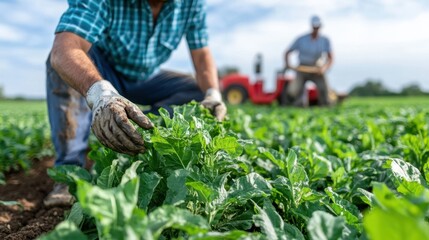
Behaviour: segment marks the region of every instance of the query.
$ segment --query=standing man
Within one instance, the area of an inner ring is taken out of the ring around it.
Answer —
[[[295,83],[294,81],[295,87],[290,86],[291,90],[289,94],[291,98],[295,99],[295,105],[302,105],[302,101],[304,94],[306,81],[311,80],[316,84],[318,91],[318,102],[320,106],[325,106],[330,104],[328,96],[329,91],[327,81],[325,77],[325,72],[331,67],[333,60],[333,56],[329,39],[319,33],[319,31],[322,25],[319,17],[314,15],[311,19],[312,32],[304,35],[298,38],[287,51],[285,55],[285,69],[291,68],[289,64],[289,56],[293,51],[298,51],[299,65],[304,67],[295,68],[297,72]],[[318,61],[322,58],[323,54],[327,54],[326,62],[320,65]],[[312,69],[309,72],[308,69]]]
[[[133,155],[144,152],[144,141],[130,121],[148,130],[154,126],[135,104],[151,105],[151,112],[156,113],[161,106],[172,112],[171,105],[185,104],[192,100],[201,101],[220,121],[225,117],[226,109],[219,91],[217,70],[208,45],[205,4],[203,0],[68,0],[69,7],[62,16],[56,29],[56,34],[51,53],[47,61],[47,96],[49,116],[53,141],[57,155],[56,165],[76,165],[83,166],[86,158],[90,128],[102,144],[118,152]],[[159,70],[159,66],[166,61],[177,47],[183,36],[186,38],[196,73],[196,79],[190,76],[169,71]],[[72,199],[66,186],[57,184],[45,200],[46,205],[51,206],[71,203]]]

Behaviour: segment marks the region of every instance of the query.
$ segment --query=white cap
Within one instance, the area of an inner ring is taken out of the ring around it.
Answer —
[[[313,16],[311,19],[311,23],[312,27],[320,27],[322,23],[321,22],[320,18],[317,16]]]

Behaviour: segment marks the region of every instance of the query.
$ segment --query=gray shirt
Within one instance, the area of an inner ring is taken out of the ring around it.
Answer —
[[[330,42],[328,38],[320,35],[316,39],[312,39],[311,34],[307,34],[298,38],[292,45],[289,50],[294,52],[295,50],[299,52],[299,59],[300,65],[304,65],[315,66],[317,61],[320,59],[323,53],[330,53],[331,49]]]

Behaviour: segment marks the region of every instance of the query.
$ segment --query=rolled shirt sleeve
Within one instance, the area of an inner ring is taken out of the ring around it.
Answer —
[[[68,0],[69,7],[60,19],[60,21],[56,28],[55,33],[64,32],[71,32],[76,34],[83,38],[91,43],[96,43],[99,39],[102,33],[106,28],[108,24],[107,23],[108,7],[105,0]]]
[[[208,33],[206,21],[206,4],[205,0],[194,0],[195,2],[192,7],[191,15],[190,24],[186,37],[188,45],[191,50],[198,49],[208,46]]]

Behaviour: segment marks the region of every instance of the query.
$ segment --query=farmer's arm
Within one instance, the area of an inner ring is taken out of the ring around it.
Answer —
[[[192,13],[189,22],[190,26],[186,35],[186,39],[188,44],[196,73],[196,78],[199,86],[204,93],[209,89],[219,89],[217,70],[210,50],[208,46],[208,33],[206,21],[206,6],[203,1],[195,1]]]
[[[144,115],[138,107],[118,94],[116,90],[108,81],[104,80],[90,59],[87,54],[92,44],[75,34],[67,32],[60,32],[56,36],[51,54],[51,65],[66,83],[86,97],[87,102],[93,113],[92,129],[99,140],[106,146],[116,151],[133,155],[145,151],[144,142],[134,126],[130,123],[129,118],[140,126],[147,129],[153,126],[149,119]]]
[[[56,35],[51,53],[50,61],[52,66],[66,83],[84,96],[85,96],[90,86],[92,86],[97,81],[101,80],[102,77],[90,59],[87,54],[91,46],[91,43],[77,35],[69,32],[61,32]]]
[[[199,86],[202,91],[205,92],[205,97],[201,104],[212,112],[213,115],[219,120],[223,120],[227,111],[225,104],[223,103],[221,94],[219,90],[219,87],[217,71],[214,60],[208,47],[208,34],[206,22],[206,8],[205,1],[194,1],[193,11],[189,20],[190,25],[187,33],[186,38],[193,62],[196,73],[196,78]]]
[[[203,92],[204,92],[211,88],[219,89],[217,69],[213,58],[210,49],[207,47],[199,49],[191,50],[191,54],[196,73],[196,78],[199,86]]]
[[[321,74],[323,74],[332,66],[333,60],[333,54],[332,52],[328,52],[327,55],[327,60],[325,64],[321,67]]]
[[[330,40],[328,38],[324,38],[323,50],[325,51],[327,55],[327,59],[325,63],[321,68],[320,70],[322,75],[323,74],[331,67],[331,66],[333,62],[333,52],[331,46]]]
[[[199,49],[191,50],[191,54],[195,69],[196,73],[196,78],[199,86],[202,91],[205,92],[205,97],[201,104],[212,112],[213,115],[219,120],[223,120],[227,112],[227,108],[223,102],[219,87],[217,71],[214,60],[208,47],[206,47]]]
[[[102,34],[108,26],[109,22],[108,17],[108,0],[102,0],[96,1],[90,0],[68,0],[69,7],[61,17],[55,31],[56,35],[51,53],[51,65],[65,82],[84,96],[91,85],[102,78],[94,65],[87,55],[92,44],[100,40]]]
[[[295,40],[286,52],[284,57],[285,63],[285,70],[289,68],[290,68],[290,54],[295,51],[299,51],[299,44],[300,38],[299,38]]]

